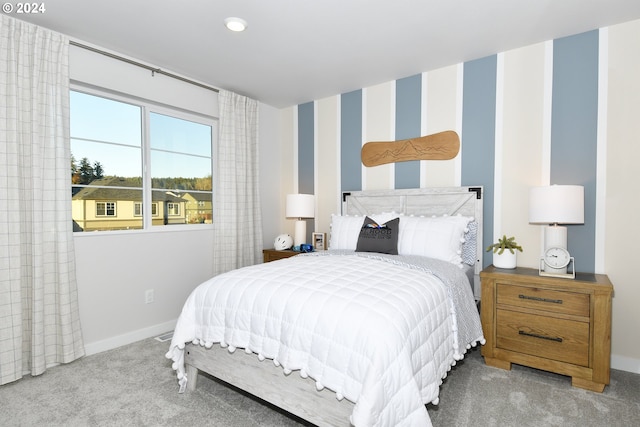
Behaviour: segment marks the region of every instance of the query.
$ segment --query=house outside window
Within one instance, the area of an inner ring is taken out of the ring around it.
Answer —
[[[74,86],[70,93],[70,112],[72,199],[72,218],[75,231],[151,230],[169,226],[195,226],[199,224],[211,224],[213,208],[212,179],[214,143],[217,123],[215,119],[184,111],[94,89]],[[204,213],[194,214],[188,203],[196,203]]]

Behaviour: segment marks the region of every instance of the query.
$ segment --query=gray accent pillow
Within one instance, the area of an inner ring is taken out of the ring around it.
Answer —
[[[397,255],[398,250],[399,222],[400,218],[393,219],[383,224],[377,224],[374,220],[367,216],[365,219],[358,238],[356,252],[373,252]]]

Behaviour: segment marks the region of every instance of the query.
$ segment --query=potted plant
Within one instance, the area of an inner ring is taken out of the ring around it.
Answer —
[[[517,244],[514,237],[507,238],[505,234],[503,237],[497,240],[499,241],[491,245],[487,248],[487,252],[493,251],[493,265],[498,268],[512,269],[516,268],[517,260],[517,251],[523,252],[523,250],[521,246]]]

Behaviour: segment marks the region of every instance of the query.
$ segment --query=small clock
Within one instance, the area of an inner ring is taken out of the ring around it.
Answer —
[[[539,274],[543,276],[550,276],[564,278],[575,278],[575,268],[572,272],[567,272],[568,266],[574,259],[566,249],[562,247],[550,247],[545,252],[540,261]]]
[[[565,249],[561,247],[551,247],[545,252],[544,257],[544,263],[551,268],[558,269],[566,267],[569,263],[571,259],[569,252]]]

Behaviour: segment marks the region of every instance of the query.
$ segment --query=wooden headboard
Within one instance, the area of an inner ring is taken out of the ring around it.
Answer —
[[[358,191],[346,191],[342,193],[342,215],[363,215],[387,212],[395,212],[407,215],[439,216],[444,215],[461,215],[473,217],[478,224],[476,249],[475,278],[473,286],[476,299],[480,298],[480,289],[479,274],[482,269],[484,252],[482,235],[483,223],[483,186],[468,186],[464,187],[450,187],[410,189]]]

